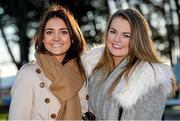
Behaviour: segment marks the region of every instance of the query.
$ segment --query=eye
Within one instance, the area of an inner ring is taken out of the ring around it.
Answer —
[[[117,32],[113,30],[109,30],[110,33],[115,33]]]
[[[52,31],[47,31],[44,33],[49,35],[53,33]]]
[[[128,38],[130,38],[130,35],[128,34],[123,34],[123,37]]]
[[[64,30],[60,32],[65,35],[68,34],[68,31]]]

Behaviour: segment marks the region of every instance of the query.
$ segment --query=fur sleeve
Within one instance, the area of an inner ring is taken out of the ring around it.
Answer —
[[[172,72],[170,67],[166,65],[162,64],[152,64],[152,66],[149,63],[145,62],[141,62],[135,69],[128,81],[128,83],[126,83],[126,81],[122,79],[118,84],[113,92],[113,98],[114,98],[119,101],[119,103],[123,105],[123,107],[129,108],[130,107],[135,104],[136,104],[137,100],[141,98],[141,97],[149,92],[149,90],[155,87],[155,88],[160,86],[160,84],[162,85],[164,90],[163,91],[165,96],[167,96],[171,91],[172,90],[171,81],[170,79],[174,76]],[[153,68],[151,67],[153,66]]]

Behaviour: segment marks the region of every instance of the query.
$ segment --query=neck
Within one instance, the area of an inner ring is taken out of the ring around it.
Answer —
[[[63,60],[65,56],[66,55],[62,56],[64,55],[58,56],[54,55],[56,56],[54,56],[61,64]]]
[[[56,54],[53,53],[49,51],[45,48],[45,50],[46,54],[47,54],[54,57],[58,62],[62,63],[62,62],[66,55],[66,53]]]
[[[116,67],[124,58],[125,57],[113,57],[113,59]]]

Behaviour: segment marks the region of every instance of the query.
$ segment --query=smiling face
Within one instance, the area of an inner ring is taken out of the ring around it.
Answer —
[[[44,46],[50,53],[54,54],[54,55],[61,63],[64,58],[67,52],[71,45],[71,41],[69,33],[67,27],[65,23],[62,19],[55,17],[56,18],[51,18],[51,19],[47,21],[47,23],[45,27],[44,36],[44,41],[43,39]]]
[[[129,43],[131,32],[130,24],[129,24],[127,20],[121,17],[115,17],[112,21],[108,31],[107,34],[107,47],[108,49],[111,53],[113,57],[115,64],[115,65],[119,64],[120,61],[128,55],[129,51]]]

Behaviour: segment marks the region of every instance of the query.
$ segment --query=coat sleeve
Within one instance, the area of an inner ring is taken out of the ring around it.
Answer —
[[[33,97],[33,82],[32,78],[33,76],[29,66],[27,65],[25,65],[25,66],[21,68],[16,77],[16,79],[11,90],[11,102],[9,112],[9,120],[30,120],[31,118],[32,113]]]
[[[161,119],[164,109],[167,97],[170,93],[172,89],[171,80],[170,80],[173,76],[169,67],[163,64],[152,63],[151,65],[147,62],[142,62],[138,64],[138,65],[134,70],[131,76],[128,81],[128,83],[123,83],[123,80],[120,81],[117,86],[113,92],[113,98],[119,101],[119,104],[123,106],[123,109],[122,120],[161,120]]]
[[[133,107],[129,109],[124,109],[123,112],[121,119],[124,120],[161,120],[164,110],[167,97],[167,96],[164,95],[163,88],[165,88],[161,85],[157,87],[155,87],[149,90],[149,93],[148,93],[140,98],[134,106],[133,104]]]

